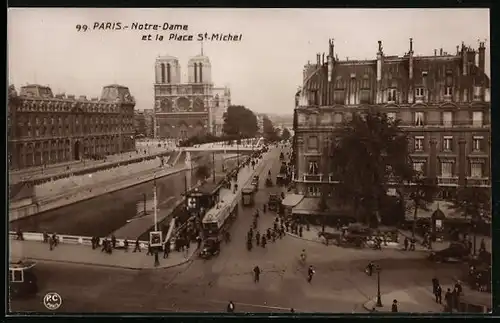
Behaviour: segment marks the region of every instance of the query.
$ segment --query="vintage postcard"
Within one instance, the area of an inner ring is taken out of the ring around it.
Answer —
[[[385,313],[491,313],[491,134],[489,9],[270,9],[8,8],[8,50],[9,288],[9,313],[211,313]]]

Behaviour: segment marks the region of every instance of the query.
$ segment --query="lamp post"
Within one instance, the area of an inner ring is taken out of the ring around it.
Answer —
[[[238,171],[240,166],[239,159],[239,150],[240,132],[238,132],[236,144],[237,144],[237,165]]]
[[[376,265],[377,279],[377,297],[376,306],[379,307],[383,307],[382,301],[381,298],[380,281],[380,277],[381,267],[378,265]]]

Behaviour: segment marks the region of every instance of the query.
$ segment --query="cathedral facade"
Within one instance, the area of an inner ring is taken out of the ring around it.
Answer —
[[[154,92],[155,100],[154,119],[155,137],[161,138],[182,140],[197,135],[202,135],[210,133],[217,134],[222,131],[222,116],[230,101],[230,91],[226,88],[215,88],[211,76],[211,64],[209,58],[201,54],[189,59],[188,64],[187,80],[181,80],[181,68],[178,58],[170,56],[161,56],[156,59]]]

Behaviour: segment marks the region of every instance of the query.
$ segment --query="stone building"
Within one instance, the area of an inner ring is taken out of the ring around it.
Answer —
[[[330,41],[327,59],[318,53],[316,64],[307,64],[304,69],[303,86],[296,96],[294,152],[296,156],[294,177],[298,194],[308,197],[320,197],[322,185],[334,185],[335,181],[329,171],[329,155],[335,139],[335,127],[355,112],[372,111],[383,111],[391,118],[400,119],[402,127],[408,132],[413,166],[427,176],[437,179],[440,187],[440,198],[446,199],[460,185],[490,187],[490,81],[485,72],[485,44],[481,42],[477,51],[465,45],[457,46],[454,54],[435,50],[434,55],[424,56],[415,55],[411,38],[408,52],[403,56],[390,56],[384,53],[381,40],[379,41],[377,57],[373,60],[339,60],[335,57],[333,41]]]
[[[144,112],[144,111],[143,111],[138,110],[134,111],[134,127],[135,135],[138,136],[142,136],[146,137],[146,116]]]
[[[230,93],[228,88],[221,89],[215,88],[211,78],[211,64],[209,58],[202,53],[189,59],[188,66],[187,79],[183,82],[181,78],[181,68],[178,58],[170,56],[164,56],[156,58],[154,91],[155,99],[155,126],[156,136],[162,138],[185,139],[195,135],[217,132],[217,126],[224,111],[220,112],[222,108],[230,103]]]
[[[12,85],[9,89],[8,104],[8,151],[9,169],[19,169],[43,165],[53,164],[97,156],[102,156],[135,150],[134,132],[133,123],[135,101],[127,87],[116,85],[110,85],[103,88],[101,98],[87,99],[84,95],[77,98],[73,95],[67,95],[62,94],[54,96],[50,87],[34,84],[21,87],[19,95]]]

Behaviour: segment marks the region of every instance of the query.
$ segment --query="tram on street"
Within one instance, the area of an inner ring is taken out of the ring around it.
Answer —
[[[242,202],[243,206],[248,207],[254,206],[255,202],[254,200],[255,198],[255,189],[253,184],[242,189]]]
[[[229,228],[236,218],[238,214],[238,209],[239,199],[236,194],[228,193],[224,198],[224,200],[219,202],[216,206],[207,211],[202,220],[203,235],[205,239],[211,238],[215,238],[222,239],[224,234]]]
[[[35,262],[25,260],[21,260],[16,262],[9,262],[9,289],[11,297],[25,297],[35,295],[38,291],[38,287],[37,278],[34,271]]]

